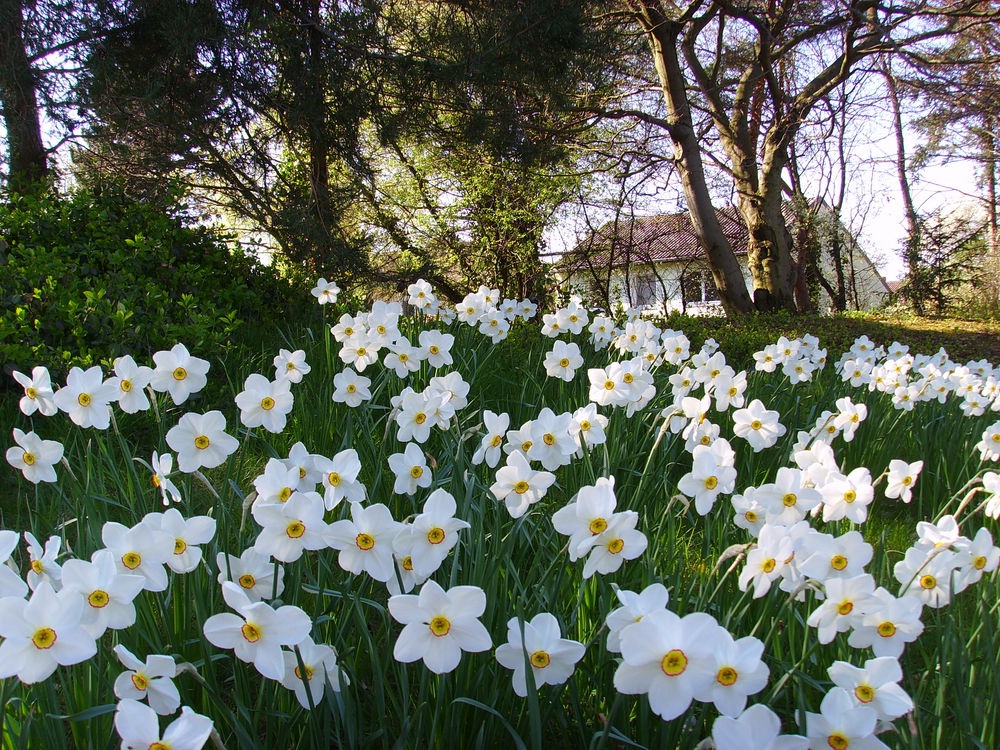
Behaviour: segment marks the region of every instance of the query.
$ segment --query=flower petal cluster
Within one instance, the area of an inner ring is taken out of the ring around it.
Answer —
[[[550,613],[542,612],[526,622],[516,617],[510,619],[507,626],[508,642],[498,647],[495,653],[496,659],[503,667],[513,670],[513,688],[516,695],[526,698],[528,691],[528,676],[530,666],[531,682],[536,689],[544,685],[560,685],[567,681],[585,652],[585,647],[579,642],[561,637],[559,624],[555,616]]]
[[[456,586],[446,590],[432,580],[428,580],[417,595],[403,594],[392,596],[387,603],[391,617],[404,626],[393,648],[393,657],[400,662],[407,663],[421,660],[429,670],[437,674],[451,672],[459,665],[462,652],[482,652],[492,647],[492,641],[488,632],[479,620],[486,608],[486,594],[481,588],[474,586]]]
[[[6,452],[6,460],[12,467],[21,471],[25,479],[35,484],[42,482],[56,482],[55,464],[62,460],[64,452],[64,446],[57,441],[42,439],[32,431],[26,433],[15,427],[12,432],[16,445],[9,448]]]
[[[187,401],[190,396],[202,390],[207,383],[207,375],[211,364],[206,360],[192,356],[184,344],[178,343],[168,351],[162,351],[152,354],[155,366],[150,385],[155,392],[164,392],[169,393],[174,403],[179,405]]]
[[[241,661],[252,663],[262,676],[279,681],[285,677],[285,664],[282,647],[292,647],[302,642],[308,635],[312,626],[311,618],[297,606],[285,605],[275,609],[263,602],[251,602],[239,585],[228,581],[222,584],[223,595],[227,603],[237,614],[225,613],[213,615],[204,622],[203,631],[207,640],[218,648],[231,649]]]

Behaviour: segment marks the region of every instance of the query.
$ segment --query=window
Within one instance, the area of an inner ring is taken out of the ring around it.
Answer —
[[[658,291],[660,287],[659,280],[654,274],[648,273],[634,275],[631,279],[631,287],[632,291],[631,298],[633,305],[640,308],[645,308],[657,303],[659,299]]]
[[[681,275],[681,284],[684,304],[711,302],[720,301],[719,291],[714,282],[712,275],[707,269],[688,268]]]

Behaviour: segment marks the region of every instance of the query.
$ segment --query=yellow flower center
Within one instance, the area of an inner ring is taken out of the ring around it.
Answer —
[[[520,480],[514,484],[513,489],[517,494],[523,494],[528,491],[530,487],[528,482],[524,480]]]
[[[442,615],[439,615],[432,618],[429,624],[429,628],[434,636],[438,637],[442,637],[446,635],[450,632],[450,621]]]
[[[983,570],[987,563],[987,558],[984,556],[977,556],[972,562],[973,567],[978,570]]]
[[[844,493],[843,498],[846,503],[850,504],[854,502],[857,498],[857,493],[853,490],[849,490]]]
[[[41,574],[44,570],[44,566],[41,559],[35,559],[30,562],[30,566],[33,572],[37,574]]]
[[[107,606],[110,600],[109,594],[105,591],[97,589],[92,592],[88,595],[88,602],[91,607],[99,609]]]
[[[30,399],[36,399],[38,395],[38,391],[33,387],[29,386],[25,391],[25,395]]]
[[[531,447],[533,443],[529,440],[527,440],[522,443],[521,448],[522,452],[527,453],[528,451]]]
[[[77,400],[81,407],[88,407],[92,402],[92,398],[89,394],[85,393],[79,393]]]
[[[175,538],[174,553],[175,555],[179,555],[183,554],[186,550],[188,546],[185,540],[179,538]]]
[[[436,345],[431,345],[428,349],[428,350],[431,355],[435,355],[439,354],[440,350],[438,346]]]
[[[286,365],[286,370],[288,371],[292,371],[296,369],[296,365],[292,362],[287,362]]]
[[[829,735],[827,739],[827,743],[832,750],[847,750],[850,743],[849,739],[839,732],[836,732]]]
[[[423,424],[427,418],[426,414],[422,412],[418,412],[414,418],[414,422],[419,425]]]
[[[634,376],[630,373],[625,373],[623,377],[623,382],[627,384],[631,384],[634,380]]]
[[[845,600],[840,603],[837,607],[837,611],[840,616],[845,616],[851,613],[854,607],[853,602],[849,600]]]
[[[255,624],[247,621],[241,628],[241,633],[245,640],[251,643],[255,643],[263,637],[263,631]]]
[[[793,493],[786,493],[782,498],[782,504],[786,507],[792,507],[796,505],[797,501],[797,496]]]
[[[35,464],[37,460],[34,454],[30,452],[26,451],[23,453],[22,460],[26,465],[31,466]]]
[[[776,565],[776,560],[773,558],[769,558],[764,560],[761,566],[761,570],[765,573],[771,573],[775,569]]]
[[[287,501],[291,496],[293,492],[292,488],[287,487],[283,487],[279,492],[277,497],[278,497],[279,502],[283,503]]]
[[[689,660],[681,649],[673,649],[665,654],[661,662],[661,669],[663,673],[669,677],[676,677],[683,673],[686,669]]]
[[[275,404],[275,400],[268,395],[261,400],[260,405],[262,409],[268,411],[274,408]]]
[[[711,441],[711,437],[707,434],[703,435],[700,439],[700,444],[707,446],[710,445]]]
[[[887,638],[894,636],[897,630],[895,625],[890,621],[884,621],[878,625],[876,629],[880,637]]]
[[[57,634],[52,628],[46,627],[41,627],[35,631],[31,639],[34,646],[41,650],[45,650],[51,648],[55,643],[57,639]]]
[[[536,669],[542,669],[548,666],[551,660],[550,656],[545,650],[539,650],[532,653],[529,658],[532,667]]]
[[[356,537],[356,544],[358,548],[364,551],[370,551],[375,545],[375,540],[373,536],[367,533],[361,532]]]
[[[753,510],[749,510],[744,513],[745,520],[752,524],[757,522],[758,518],[758,514]]]
[[[559,360],[559,367],[564,368],[568,368],[570,363],[569,359],[564,357]]]
[[[398,358],[401,363],[406,363],[409,359],[408,355],[404,352],[403,353],[399,353]]]
[[[612,540],[607,544],[607,548],[610,554],[619,554],[623,549],[625,545],[624,540],[620,538],[617,538]]]
[[[362,347],[358,347],[357,350],[357,357],[360,358],[364,357],[367,353],[367,352],[366,348]]]
[[[714,490],[718,485],[718,481],[717,477],[713,475],[708,477],[704,481],[704,485],[706,489],[710,490]]]
[[[550,433],[543,434],[543,441],[547,446],[551,446],[556,443],[556,439],[554,435]]]
[[[199,450],[204,450],[208,448],[210,444],[210,439],[204,435],[200,435],[194,438],[194,443],[195,447]]]
[[[423,468],[420,466],[413,466],[409,472],[411,477],[415,479],[419,479],[423,473]]]
[[[831,567],[836,570],[841,571],[847,567],[848,563],[848,559],[843,555],[838,554],[831,557]]]
[[[754,431],[760,430],[762,426],[762,421],[755,419],[750,424],[751,429],[756,430]]]
[[[913,479],[911,476],[908,476],[904,477],[901,483],[905,486],[909,486],[913,483]]]
[[[286,534],[289,538],[296,539],[302,537],[307,529],[301,521],[294,521],[286,526]]]
[[[178,367],[173,370],[172,376],[176,381],[180,381],[184,380],[187,376],[187,372],[185,368],[181,367]]]
[[[155,487],[159,489],[161,487],[161,483],[160,479],[158,475],[154,473],[151,478],[152,482]]]
[[[351,394],[355,393],[357,389],[355,384],[351,383],[346,386],[346,391]]]
[[[136,689],[142,692],[146,691],[149,685],[149,680],[144,674],[136,672],[131,676],[131,680]]]
[[[407,555],[400,561],[402,567],[405,571],[412,572],[413,568],[412,556]]]
[[[607,529],[608,523],[606,519],[602,517],[598,517],[591,520],[588,526],[589,531],[594,535],[600,534]]]
[[[934,589],[937,585],[936,578],[932,575],[926,574],[919,579],[919,584],[923,589],[928,590]]]
[[[239,576],[238,581],[239,585],[245,589],[252,589],[256,585],[256,581],[255,576],[250,573],[244,573],[243,575]]]
[[[313,677],[314,671],[309,665],[304,665],[305,669],[305,675],[303,678],[303,674],[299,666],[294,667],[294,673],[296,677],[304,682],[310,681]]]
[[[121,559],[123,565],[130,570],[134,570],[140,566],[142,561],[141,555],[133,550],[124,554]]]
[[[130,392],[133,388],[133,385],[131,381],[127,379],[121,379],[119,385],[121,390],[126,393]]]
[[[502,442],[503,438],[501,435],[497,434],[498,435],[494,435],[490,443],[491,447],[495,448],[500,446]]]
[[[862,684],[856,687],[854,693],[858,700],[862,703],[871,703],[875,696],[875,690],[869,685]]]
[[[586,432],[590,430],[592,425],[589,421],[585,420],[580,422],[580,427],[581,431]]]
[[[609,379],[607,380],[606,380],[604,384],[604,388],[609,391],[614,389],[615,388],[615,384],[613,380]]]
[[[732,666],[725,666],[718,670],[716,679],[718,683],[726,687],[732,686],[738,680],[738,673]]]
[[[429,543],[435,545],[443,542],[446,537],[446,533],[442,527],[432,527],[427,534],[427,539]]]
[[[331,487],[338,487],[341,482],[341,476],[336,472],[330,472],[327,476],[327,480]]]

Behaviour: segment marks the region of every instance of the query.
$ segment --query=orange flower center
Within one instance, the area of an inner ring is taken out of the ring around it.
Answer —
[[[683,651],[679,649],[673,649],[665,654],[661,661],[661,669],[666,676],[671,677],[676,677],[683,673],[687,668],[688,660]]]

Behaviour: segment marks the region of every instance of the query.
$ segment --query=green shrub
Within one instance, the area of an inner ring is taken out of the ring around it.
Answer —
[[[67,196],[14,197],[0,207],[0,235],[4,244],[0,263],[7,263],[0,278],[0,357],[5,373],[42,364],[61,376],[72,366],[109,365],[115,357],[128,353],[138,358],[180,342],[203,355],[232,342],[239,332],[241,340],[255,340],[268,325],[278,325],[288,313],[288,305],[307,296],[250,257],[229,251],[228,238],[211,228],[193,225],[178,202],[164,210],[137,202],[113,188],[93,192],[80,190]]]

